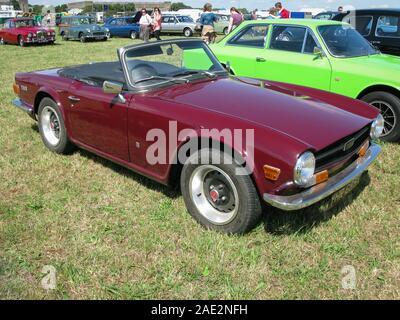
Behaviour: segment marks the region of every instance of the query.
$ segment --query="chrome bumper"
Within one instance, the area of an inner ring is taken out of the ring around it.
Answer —
[[[371,143],[371,145],[364,156],[359,158],[345,169],[329,179],[325,182],[317,185],[300,193],[288,196],[273,195],[266,193],[263,196],[264,201],[275,207],[285,210],[298,210],[309,206],[316,203],[341,189],[362,174],[375,159],[381,151],[381,147],[375,143]]]
[[[12,104],[19,109],[25,112],[31,117],[34,119],[36,119],[35,117],[34,108],[31,106],[25,103],[20,99],[18,98],[16,98],[12,100]]]

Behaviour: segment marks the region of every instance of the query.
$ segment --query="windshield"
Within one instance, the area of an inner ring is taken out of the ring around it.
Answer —
[[[156,43],[148,45],[141,45],[132,48],[126,51],[123,59],[125,66],[131,85],[137,87],[145,87],[188,82],[196,79],[209,77],[211,78],[227,73],[208,48],[203,41],[188,41],[183,40],[181,41],[169,41],[162,43]]]
[[[94,20],[92,18],[88,17],[83,17],[79,18],[75,18],[71,20],[71,25],[80,25],[93,24],[94,22]]]
[[[363,56],[380,53],[379,51],[372,46],[361,34],[350,26],[344,25],[327,25],[318,27],[319,32],[330,52],[333,56],[346,58],[351,57]]]
[[[39,25],[35,20],[31,19],[28,19],[24,20],[16,20],[15,23],[16,28],[25,27],[30,27],[39,26]]]

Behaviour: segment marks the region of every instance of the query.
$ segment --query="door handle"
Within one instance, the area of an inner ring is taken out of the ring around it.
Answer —
[[[71,102],[76,103],[80,101],[80,98],[73,96],[68,96],[68,98]]]
[[[260,57],[256,57],[256,61],[259,62],[264,62],[267,60],[264,58]]]

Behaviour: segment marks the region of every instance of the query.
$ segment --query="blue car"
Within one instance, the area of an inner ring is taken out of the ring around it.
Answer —
[[[109,31],[111,36],[124,37],[129,37],[133,39],[135,39],[139,36],[140,30],[140,28],[135,17],[129,16],[126,17],[123,17],[111,18],[107,20],[104,26],[105,27],[110,30]]]

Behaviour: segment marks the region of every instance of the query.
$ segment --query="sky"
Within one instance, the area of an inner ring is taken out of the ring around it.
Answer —
[[[338,6],[344,6],[345,10],[349,7],[353,7],[357,9],[366,8],[396,8],[400,7],[399,0],[280,0],[287,9],[292,10],[298,10],[306,8],[315,8],[332,9],[336,10]],[[205,2],[211,2],[214,7],[223,8],[229,8],[233,6],[240,7],[244,7],[248,9],[252,9],[256,8],[262,10],[270,8],[277,0],[172,0],[172,2],[182,2],[193,7],[199,7],[203,6]],[[55,5],[70,2],[74,2],[74,0],[28,0],[30,4],[48,4]],[[130,0],[103,0],[106,1],[116,1],[120,2],[124,1],[129,2],[133,2]],[[152,2],[157,0],[148,0]]]

